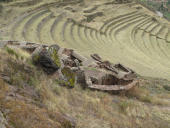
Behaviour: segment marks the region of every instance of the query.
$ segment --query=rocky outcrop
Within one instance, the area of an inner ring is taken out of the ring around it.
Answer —
[[[43,48],[45,47],[40,46],[37,48],[36,49],[32,54],[32,59],[34,64],[39,65],[43,68],[43,70],[49,74],[51,74],[57,71],[60,67],[60,60],[58,56],[58,52],[59,48],[57,45],[54,45],[49,47],[47,48],[48,47]]]
[[[32,52],[32,59],[34,64],[43,68],[44,71],[48,74],[58,74],[58,81],[60,85],[64,85],[71,88],[75,86],[76,83],[79,83],[93,89],[95,89],[107,91],[113,91],[128,90],[133,87],[138,83],[136,79],[136,75],[134,71],[127,67],[121,64],[114,64],[108,61],[102,60],[102,58],[97,54],[95,54],[91,55],[91,58],[86,58],[82,56],[78,53],[71,49],[63,48],[62,48],[57,45],[53,45],[49,46],[30,43],[18,44],[20,43],[14,42],[12,45],[11,41],[9,42],[8,42],[4,45],[16,46],[26,49],[27,51],[31,51],[30,46],[33,51]]]

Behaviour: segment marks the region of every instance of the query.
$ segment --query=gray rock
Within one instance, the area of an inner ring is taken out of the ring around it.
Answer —
[[[58,53],[59,47],[55,46],[57,45],[52,45],[54,46],[51,46],[48,48],[39,47],[33,52],[32,57],[33,63],[37,65],[40,65],[46,73],[51,74],[57,71],[60,67],[60,58],[58,57]]]
[[[83,62],[87,60],[85,57],[74,51],[72,53],[73,58],[74,57],[81,62]]]

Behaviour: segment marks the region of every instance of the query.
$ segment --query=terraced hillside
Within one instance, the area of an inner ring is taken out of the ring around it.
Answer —
[[[75,49],[83,55],[88,56],[93,53],[98,53],[101,57],[114,63],[121,63],[131,68],[141,75],[161,78],[170,79],[170,23],[163,19],[161,19],[152,12],[143,7],[132,2],[128,3],[119,4],[112,0],[90,0],[40,0],[16,0],[13,2],[6,3],[1,5],[0,34],[0,40],[17,40],[52,44],[56,43],[64,47]]]

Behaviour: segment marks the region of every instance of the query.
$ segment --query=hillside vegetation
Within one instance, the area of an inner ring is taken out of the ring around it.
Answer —
[[[2,46],[5,44],[0,43],[0,128],[169,128],[170,126],[170,23],[156,14],[136,2],[128,0],[72,0],[11,0],[6,2],[0,1],[0,40],[11,40],[25,42],[30,42],[49,45],[56,44],[64,48],[73,49],[87,58],[92,54],[96,53],[101,56],[104,60],[108,60],[115,64],[118,63],[123,64],[137,73],[137,80],[139,84],[127,91],[105,92],[87,88],[86,87],[75,83],[75,79],[70,78],[70,85],[75,84],[73,87],[69,88],[61,85],[57,75],[53,74],[47,74],[40,66],[35,66],[32,61],[30,53],[15,47]],[[59,67],[61,66],[58,60],[58,56],[54,53],[55,63]],[[61,72],[67,76],[69,74],[64,70]]]
[[[27,52],[17,49],[5,48],[4,50],[0,50],[0,72],[1,76],[0,83],[0,109],[7,121],[6,126],[10,128],[61,128],[72,128],[71,124],[76,122],[76,128],[138,128],[168,128],[170,123],[170,106],[169,97],[170,99],[168,81],[159,79],[155,79],[139,77],[140,82],[139,86],[136,87],[127,92],[123,92],[116,94],[90,90],[79,85],[75,85],[75,87],[71,89],[59,85],[55,76],[51,75],[47,75],[38,67],[36,67],[31,63],[29,54]]]

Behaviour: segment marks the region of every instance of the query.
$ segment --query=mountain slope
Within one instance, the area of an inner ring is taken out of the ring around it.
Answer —
[[[11,40],[28,41],[40,43],[51,44],[57,43],[61,46],[75,49],[83,55],[88,56],[93,53],[98,53],[101,57],[114,63],[120,63],[125,65],[136,71],[140,75],[153,77],[170,79],[169,75],[170,73],[170,53],[170,23],[163,19],[159,18],[156,14],[137,4],[132,2],[119,4],[114,1],[106,0],[100,1],[96,0],[92,2],[88,0],[73,0],[69,1],[65,0],[61,2],[56,0],[44,1],[46,0],[36,1],[27,1],[29,0],[21,1],[18,0],[14,2],[10,2],[6,4],[2,4],[1,22],[1,39],[6,40]]]

